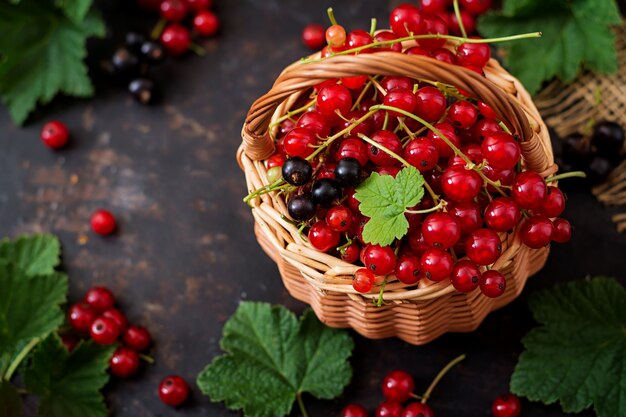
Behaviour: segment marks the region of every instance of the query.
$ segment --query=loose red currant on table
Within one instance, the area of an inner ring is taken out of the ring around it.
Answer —
[[[368,245],[364,250],[364,257],[363,262],[367,268],[377,275],[386,275],[392,273],[396,264],[396,257],[392,248],[388,246],[372,245]]]
[[[302,40],[305,45],[309,48],[313,50],[319,50],[325,45],[326,41],[325,34],[326,30],[322,25],[316,24],[307,24],[303,30],[302,35]]]
[[[336,83],[335,85],[330,85],[323,88],[319,92],[316,100],[317,106],[317,110],[326,115],[333,115],[337,112],[344,115],[348,113],[352,105],[352,97],[349,90],[345,87]]]
[[[499,272],[495,270],[490,270],[483,272],[480,278],[479,283],[481,291],[485,296],[492,298],[496,298],[500,296],[505,292],[506,288],[506,280],[504,276]]]
[[[401,417],[402,411],[402,405],[397,402],[386,401],[379,405],[375,412],[375,417]]]
[[[338,25],[332,25],[326,29],[325,35],[328,45],[333,48],[339,48],[345,45],[347,35],[345,30],[342,26]]]
[[[68,311],[68,321],[73,330],[80,333],[89,333],[92,324],[98,316],[98,311],[94,307],[89,304],[84,302],[72,305]]]
[[[391,131],[385,130],[380,130],[371,135],[371,139],[385,148],[398,155],[402,153],[402,143],[396,134]],[[373,145],[368,145],[368,156],[370,161],[375,164],[381,166],[385,166],[392,165],[397,163],[396,159],[386,152]]]
[[[186,1],[182,0],[163,0],[160,5],[160,12],[162,17],[166,20],[172,22],[178,22],[182,20],[186,17],[188,11],[188,7]]]
[[[361,250],[360,246],[356,243],[351,244],[339,250],[340,256],[342,260],[348,263],[353,263],[357,261],[359,257]]]
[[[488,265],[492,264],[500,257],[501,251],[501,242],[497,233],[491,229],[481,228],[470,233],[465,242],[465,248],[467,256],[475,263],[479,265]]]
[[[416,402],[410,404],[405,407],[400,417],[433,417],[435,416],[434,412],[428,405],[421,403]]]
[[[42,128],[40,136],[44,144],[50,148],[54,149],[58,149],[64,147],[68,142],[69,137],[69,133],[67,127],[62,122],[58,121],[50,121],[45,124]]]
[[[209,37],[215,35],[219,30],[220,26],[220,22],[218,16],[214,13],[208,10],[204,10],[199,12],[194,16],[193,21],[193,26],[195,30],[200,36]]]
[[[398,280],[407,285],[412,285],[418,282],[420,278],[420,259],[413,255],[402,255],[398,260],[396,264],[395,271],[395,275],[398,279]]]
[[[494,417],[518,417],[521,412],[521,405],[520,401],[518,397],[512,394],[505,394],[500,396],[493,401],[492,408],[492,413]]]
[[[454,263],[451,255],[447,251],[437,248],[433,248],[424,252],[421,258],[421,267],[426,278],[436,282],[441,281],[449,277],[452,271]]]
[[[175,407],[182,405],[187,399],[189,395],[189,387],[185,380],[179,376],[171,375],[162,380],[159,386],[159,397],[164,404]]]
[[[426,137],[420,137],[410,141],[404,149],[403,156],[405,160],[422,172],[433,169],[436,165],[439,158],[439,153],[434,141]]]
[[[551,242],[554,231],[554,227],[551,221],[543,215],[536,215],[527,219],[522,225],[520,229],[520,236],[523,243],[531,248],[536,249],[546,246]]]
[[[101,317],[105,317],[111,319],[116,322],[117,325],[120,330],[120,332],[124,332],[128,327],[128,321],[125,315],[119,310],[115,308],[110,308],[102,313]]]
[[[110,369],[113,375],[123,378],[130,377],[136,373],[140,364],[140,358],[136,351],[126,347],[120,346],[115,351],[109,362]]]
[[[479,268],[472,262],[468,260],[460,260],[455,264],[450,277],[453,285],[456,290],[462,292],[470,292],[478,288],[481,276]]]
[[[565,208],[565,202],[566,200],[564,194],[557,187],[551,186],[547,187],[546,196],[544,199],[540,208],[540,212],[547,217],[552,218],[557,217],[562,214]]]
[[[512,196],[513,198],[521,208],[535,210],[540,208],[547,193],[547,187],[543,178],[537,173],[530,171],[526,171],[517,175],[512,186]]]
[[[353,221],[353,215],[351,211],[345,206],[341,205],[337,205],[329,209],[326,215],[326,221],[329,227],[333,230],[339,232],[344,232],[349,230],[352,225]]]
[[[123,341],[125,345],[134,350],[139,352],[148,349],[152,342],[151,336],[148,330],[144,327],[135,325],[131,325],[123,334]]]
[[[95,233],[103,236],[112,234],[115,230],[117,226],[115,217],[108,211],[100,209],[96,211],[92,214],[90,222],[92,231]]]
[[[510,230],[518,224],[521,214],[519,207],[513,199],[506,197],[501,197],[495,199],[490,202],[485,210],[484,219],[488,227],[498,232],[504,232]]]
[[[179,24],[171,24],[165,28],[161,35],[160,40],[163,45],[169,53],[175,56],[184,54],[188,50],[191,40],[190,34],[186,27]]]
[[[447,213],[441,212],[437,212],[429,215],[424,221],[422,225],[422,231],[425,242],[432,246],[443,249],[447,249],[455,245],[459,239],[461,234],[459,222],[454,217]]]
[[[382,383],[382,392],[384,396],[388,401],[401,403],[407,400],[413,392],[414,388],[414,382],[412,376],[401,370],[393,370],[384,377]]]
[[[104,345],[108,345],[112,344],[116,342],[120,334],[120,330],[117,324],[113,319],[104,317],[99,317],[93,321],[90,331],[90,335],[92,339],[96,343]]]
[[[513,169],[519,161],[521,153],[520,147],[510,134],[503,132],[500,132],[487,136],[484,140],[481,146],[482,153],[492,167],[500,170]]]
[[[417,116],[429,122],[433,122],[440,119],[444,114],[446,110],[446,101],[445,97],[441,91],[434,87],[428,86],[420,88],[416,93],[417,101],[415,112]]]
[[[411,34],[417,35],[423,33],[424,25],[422,16],[419,10],[416,6],[409,4],[402,4],[391,11],[390,17],[390,27],[395,34],[401,37],[405,37]]]
[[[447,168],[443,173],[441,180],[441,185],[443,193],[451,200],[455,202],[463,202],[473,200],[479,193],[483,183],[481,178],[476,171],[458,165]]]
[[[554,231],[553,230],[552,240],[558,243],[564,243],[568,242],[571,238],[572,231],[570,223],[565,219],[558,218],[553,221]]]
[[[375,276],[373,272],[368,269],[364,268],[359,268],[355,273],[352,283],[353,288],[360,293],[366,293],[370,292],[373,286],[375,280]]]
[[[340,417],[368,417],[368,415],[367,411],[363,406],[356,404],[350,404],[343,408],[341,412]]]
[[[309,230],[308,237],[309,241],[313,247],[322,252],[328,252],[331,248],[336,247],[339,242],[341,236],[339,232],[332,230],[325,221],[320,220],[313,225]]]
[[[109,289],[104,287],[98,286],[99,287],[94,287],[88,290],[84,298],[84,302],[92,306],[96,310],[101,312],[109,309],[113,307],[115,303],[115,299],[113,293]]]

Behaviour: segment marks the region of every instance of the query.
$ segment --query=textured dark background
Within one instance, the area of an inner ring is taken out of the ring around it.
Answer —
[[[241,300],[260,300],[284,304],[298,313],[306,307],[292,299],[282,287],[275,265],[264,255],[254,239],[250,211],[240,200],[245,193],[243,176],[234,160],[242,122],[251,102],[268,89],[281,68],[308,52],[300,45],[300,30],[310,21],[325,22],[325,6],[334,3],[337,16],[348,28],[369,27],[370,16],[384,21],[393,3],[382,1],[217,0],[224,31],[218,39],[202,42],[208,53],[204,57],[190,56],[167,62],[156,75],[163,89],[164,101],[158,106],[144,107],[137,104],[123,91],[94,71],[98,92],[95,100],[59,100],[35,114],[25,128],[15,128],[4,110],[0,113],[0,234],[14,236],[22,233],[53,232],[63,241],[65,267],[71,277],[71,297],[75,302],[90,285],[103,284],[114,290],[131,321],[147,325],[156,339],[156,366],[146,366],[140,376],[127,381],[115,381],[107,390],[107,399],[116,417],[173,416],[230,416],[222,405],[213,405],[194,388],[192,401],[179,412],[163,406],[156,397],[157,382],[168,373],[179,373],[192,382],[199,371],[220,351],[218,344],[222,326]],[[475,333],[447,335],[424,347],[414,347],[397,340],[369,341],[355,334],[354,379],[344,395],[335,401],[319,401],[305,396],[311,417],[336,415],[347,402],[361,402],[372,410],[382,398],[378,386],[381,377],[392,368],[404,368],[415,376],[418,390],[424,390],[437,371],[450,359],[464,352],[469,357],[442,382],[430,402],[440,417],[488,417],[491,400],[505,390],[521,348],[520,340],[534,324],[527,308],[527,295],[555,283],[600,274],[624,278],[626,235],[617,235],[609,219],[612,211],[595,202],[582,183],[573,189],[570,182],[567,216],[577,231],[572,243],[555,246],[546,268],[530,280],[524,294],[509,306],[491,315]],[[102,4],[113,40],[93,42],[93,56],[101,56],[130,27],[148,28],[155,19],[109,1]],[[54,153],[40,144],[39,131],[43,122],[54,117],[66,122],[72,133],[71,148]],[[120,220],[118,235],[105,239],[92,235],[88,229],[90,212],[99,207],[111,209]],[[563,416],[559,408],[524,401],[524,416]]]

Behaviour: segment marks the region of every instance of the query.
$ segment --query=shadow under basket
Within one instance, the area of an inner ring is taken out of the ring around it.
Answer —
[[[522,244],[518,236],[519,224],[511,233],[501,233],[502,255],[491,267],[501,272],[507,279],[507,289],[500,298],[487,298],[478,289],[467,294],[456,291],[448,280],[433,282],[423,279],[416,285],[408,286],[391,277],[383,294],[384,305],[378,307],[373,302],[379,293],[359,294],[351,287],[352,277],[358,266],[347,263],[336,257],[316,251],[299,233],[296,227],[285,218],[287,211],[284,197],[272,191],[251,201],[256,236],[262,248],[277,264],[285,287],[293,297],[310,305],[322,322],[333,327],[352,328],[365,337],[375,339],[396,337],[415,345],[424,344],[447,332],[469,332],[476,329],[488,313],[509,303],[521,293],[529,276],[539,271],[545,265],[549,248],[532,249]],[[274,144],[268,131],[270,124],[298,104],[313,86],[327,79],[364,75],[399,75],[419,79],[437,80],[454,86],[489,105],[518,140],[522,149],[523,169],[534,171],[545,177],[556,173],[548,132],[529,95],[519,82],[492,59],[484,69],[486,78],[467,69],[420,56],[414,56],[392,52],[335,56],[319,61],[294,64],[285,69],[269,92],[254,103],[248,114],[242,133],[243,143],[236,156],[245,174],[248,190],[255,190],[269,184],[263,160],[274,153]]]

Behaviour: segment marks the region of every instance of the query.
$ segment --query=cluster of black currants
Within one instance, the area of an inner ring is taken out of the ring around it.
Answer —
[[[149,76],[149,71],[152,66],[157,65],[164,61],[166,54],[165,50],[161,43],[150,39],[146,39],[142,34],[135,32],[128,32],[125,37],[124,45],[118,48],[104,66],[107,71],[120,83],[127,86],[129,92],[140,104],[149,104],[154,102],[158,97],[158,92],[154,82]]]
[[[338,160],[334,172],[334,179],[328,178],[317,178],[312,184],[310,192],[304,192],[290,199],[288,203],[288,211],[291,218],[300,221],[308,220],[315,215],[318,207],[329,208],[342,197],[342,188],[353,187],[360,182],[361,168],[358,160],[351,157],[345,157]],[[282,176],[287,183],[299,187],[304,186],[312,180],[314,174],[312,165],[306,159],[299,157],[293,157],[286,160],[282,167]]]
[[[621,163],[626,157],[624,149],[625,139],[625,132],[620,124],[610,121],[601,121],[596,123],[590,136],[576,133],[567,136],[560,142],[560,150],[558,144],[555,148],[557,162],[563,171],[574,170],[583,170],[593,184],[598,184],[603,182],[617,165]]]

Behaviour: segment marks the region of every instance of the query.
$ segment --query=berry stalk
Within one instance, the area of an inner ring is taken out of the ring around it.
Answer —
[[[562,179],[578,177],[579,178],[585,178],[588,176],[582,171],[574,171],[565,173],[553,176],[545,179],[545,182],[548,183],[558,181]]]
[[[467,39],[468,37],[463,22],[460,12],[459,3],[458,5],[458,0],[454,0],[453,3],[454,12],[456,16],[458,22],[459,28],[462,34],[463,38]]]
[[[451,361],[440,371],[431,383],[422,397],[421,403],[425,404],[427,402],[436,386],[449,370],[462,361],[466,358],[466,354],[462,354]]]

